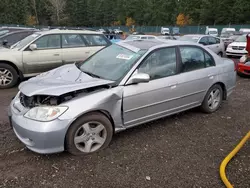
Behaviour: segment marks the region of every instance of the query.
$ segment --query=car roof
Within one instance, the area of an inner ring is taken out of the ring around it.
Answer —
[[[43,31],[37,32],[37,33],[45,35],[46,34],[63,34],[72,33],[87,34],[103,34],[103,33],[95,31],[85,30],[65,30],[55,29],[51,29],[53,30]]]
[[[159,40],[133,40],[121,41],[116,44],[119,45],[129,49],[135,52],[137,52],[141,50],[148,50],[152,48],[162,47],[166,47],[178,45],[198,45],[195,43],[186,41],[168,40],[163,40],[157,39]]]

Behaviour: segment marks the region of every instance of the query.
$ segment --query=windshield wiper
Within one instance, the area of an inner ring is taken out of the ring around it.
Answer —
[[[102,78],[101,77],[97,75],[87,71],[81,71],[86,74],[87,74],[92,77],[98,78]]]

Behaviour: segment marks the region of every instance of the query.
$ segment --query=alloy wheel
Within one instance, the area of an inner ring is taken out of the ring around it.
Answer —
[[[74,143],[77,149],[81,151],[82,152],[87,153],[94,152],[101,148],[105,142],[107,137],[107,131],[104,125],[98,122],[88,122],[79,127],[75,134],[74,139]]]
[[[210,94],[209,93],[208,102],[208,107],[212,110],[216,109],[219,105],[221,100],[221,93],[219,89],[217,88],[213,90],[212,90]]]
[[[6,86],[10,84],[13,80],[13,75],[9,70],[4,68],[0,68],[0,86]]]

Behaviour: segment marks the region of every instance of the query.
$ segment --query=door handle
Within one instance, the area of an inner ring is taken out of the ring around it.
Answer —
[[[87,54],[88,54],[91,52],[89,51],[84,52]]]
[[[168,85],[171,89],[173,89],[177,87],[178,83],[172,83]]]
[[[214,75],[213,74],[209,74],[208,77],[209,79],[213,79],[214,77]]]
[[[61,54],[54,54],[54,56],[59,56]]]

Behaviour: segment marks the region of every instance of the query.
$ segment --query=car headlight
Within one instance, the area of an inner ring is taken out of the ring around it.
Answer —
[[[51,121],[57,118],[62,115],[66,110],[67,112],[68,107],[62,106],[48,106],[44,107],[35,107],[29,110],[24,116],[25,117],[33,120],[45,122]]]
[[[226,48],[232,49],[232,45],[228,45],[228,47]]]

